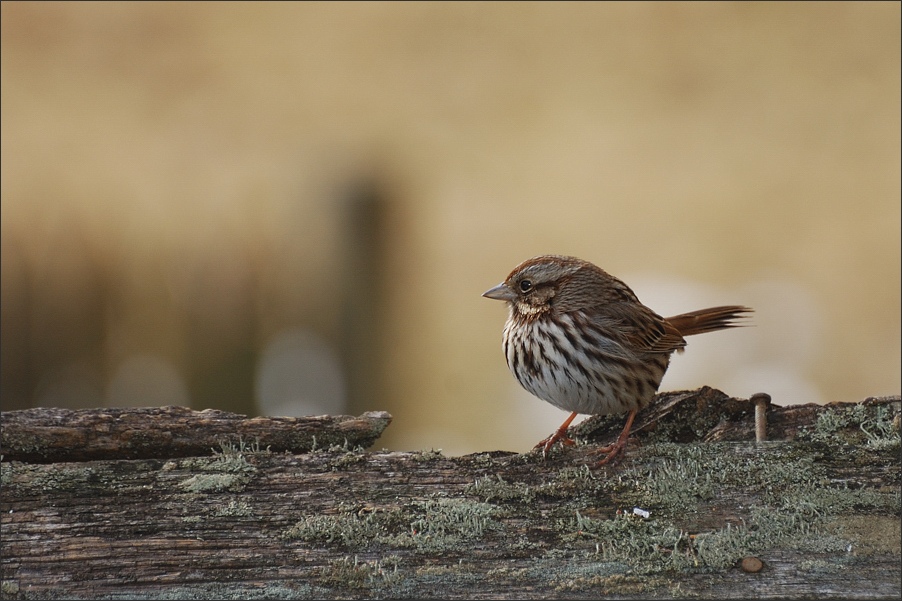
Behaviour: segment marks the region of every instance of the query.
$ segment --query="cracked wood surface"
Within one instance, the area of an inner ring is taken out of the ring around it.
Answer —
[[[298,452],[275,451],[265,428],[256,441],[220,425],[246,423],[246,417],[215,412],[222,422],[208,432],[210,413],[168,409],[115,409],[124,421],[143,414],[148,430],[165,431],[167,418],[195,426],[198,454],[160,450],[143,458],[115,458],[45,463],[10,461],[8,440],[30,440],[14,430],[25,422],[35,433],[43,410],[52,428],[59,426],[59,410],[30,409],[27,422],[3,412],[0,590],[1,598],[599,598],[666,598],[685,595],[706,598],[898,598],[900,593],[899,396],[826,406],[769,406],[769,443],[755,444],[751,402],[707,389],[663,394],[637,418],[637,436],[618,465],[592,470],[593,448],[617,435],[623,419],[591,418],[570,431],[582,444],[554,451],[546,461],[537,453],[490,452],[449,458],[438,452],[367,452],[341,437],[330,439],[298,417],[306,436],[333,442]],[[316,419],[324,430],[349,421],[388,423],[390,416],[380,413],[376,417]],[[763,563],[759,572],[742,571],[742,559],[755,557]],[[85,412],[79,424],[107,423]]]

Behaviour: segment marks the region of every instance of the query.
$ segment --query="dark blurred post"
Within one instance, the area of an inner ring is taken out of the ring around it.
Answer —
[[[106,334],[106,314],[109,310],[109,266],[91,248],[91,243],[77,227],[73,227],[40,243],[50,249],[40,253],[29,250],[25,241],[12,233],[3,233],[0,285],[2,296],[0,317],[0,384],[3,410],[23,409],[41,404],[70,407],[95,407],[103,405],[103,352]]]
[[[338,340],[339,351],[346,375],[349,414],[358,415],[364,411],[383,409],[382,363],[383,343],[383,306],[388,276],[386,272],[387,255],[387,201],[382,187],[374,179],[366,177],[352,182],[343,192],[341,200],[344,261],[342,265],[341,307]]]
[[[11,234],[4,233],[0,241],[0,259],[0,328],[0,405],[0,409],[5,410],[23,409],[31,407],[38,378],[31,360],[32,355],[30,346],[31,334],[29,327],[32,321],[29,293],[31,286],[30,277],[23,253]]]
[[[229,245],[224,245],[191,265],[192,278],[188,281],[187,304],[183,309],[183,329],[188,351],[187,373],[192,407],[202,409],[211,408],[244,414],[254,415],[257,411],[254,396],[254,373],[259,358],[256,346],[258,325],[256,305],[258,301],[257,276],[245,248],[238,246],[230,250]]]

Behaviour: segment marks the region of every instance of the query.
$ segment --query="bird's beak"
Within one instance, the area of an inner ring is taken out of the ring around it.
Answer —
[[[513,302],[517,297],[516,293],[505,283],[501,283],[482,294],[482,296],[492,299]]]

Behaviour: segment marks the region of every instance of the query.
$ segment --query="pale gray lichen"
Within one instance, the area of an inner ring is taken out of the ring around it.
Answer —
[[[487,532],[503,528],[495,518],[499,511],[492,505],[459,498],[440,498],[431,500],[413,502],[405,506],[385,511],[361,511],[348,507],[342,507],[337,515],[309,515],[284,532],[283,538],[342,545],[350,549],[362,549],[380,545],[424,551],[462,547],[468,541],[481,539]]]

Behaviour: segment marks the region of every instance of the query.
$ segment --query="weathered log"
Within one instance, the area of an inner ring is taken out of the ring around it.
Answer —
[[[0,595],[4,598],[548,598],[665,598],[677,596],[708,598],[900,598],[900,515],[899,396],[821,407],[769,407],[769,442],[754,443],[752,431],[752,406],[746,401],[704,389],[661,396],[637,418],[637,438],[619,464],[592,469],[594,441],[614,438],[623,421],[591,419],[572,430],[581,444],[554,450],[546,460],[536,451],[524,454],[494,452],[447,458],[439,452],[367,452],[346,444],[323,445],[303,454],[267,451],[265,446],[225,442],[216,455],[40,464],[2,461]]]
[[[0,445],[4,459],[40,463],[99,460],[171,458],[210,455],[223,444],[244,442],[276,452],[306,453],[317,446],[344,445],[370,447],[392,420],[387,412],[369,412],[360,416],[262,417],[249,418],[243,415],[215,410],[194,411],[180,406],[142,408],[112,408],[85,410],[42,408],[3,412]]]
[[[719,441],[755,441],[755,400],[730,397],[721,391],[708,387],[695,390],[659,393],[650,405],[638,413],[631,432],[645,440],[658,440],[674,442]],[[771,404],[768,395],[762,395],[767,398],[765,413],[766,417],[766,433],[768,440],[791,441],[801,432],[805,434],[817,425],[818,420],[833,415],[856,404],[839,402],[822,405],[812,403],[786,406]],[[592,442],[611,443],[619,434],[623,426],[623,416],[593,416],[574,427],[575,434]],[[898,396],[870,397],[860,402],[861,407],[882,406],[889,407],[888,411],[897,413],[902,397]]]

